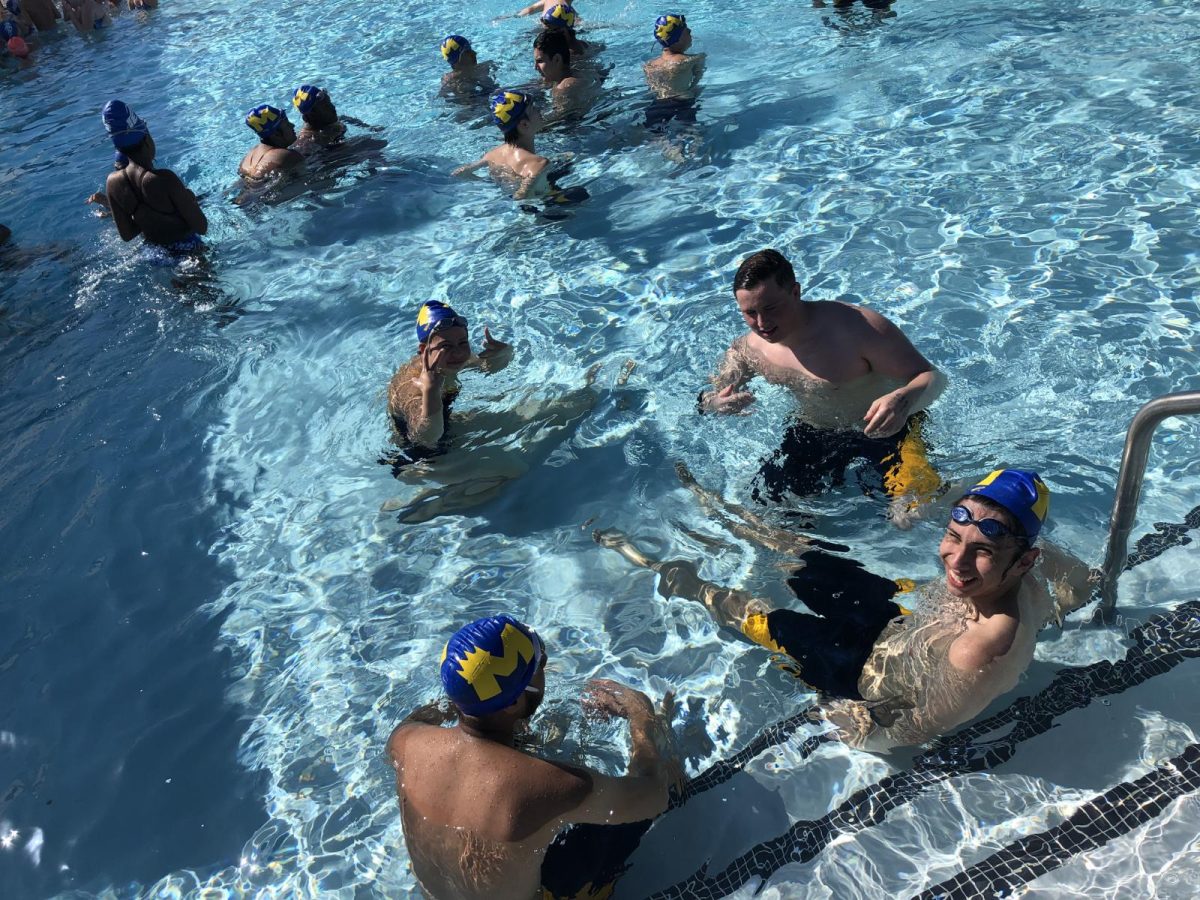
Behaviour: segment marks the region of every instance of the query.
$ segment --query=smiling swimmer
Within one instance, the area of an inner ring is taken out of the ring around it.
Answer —
[[[249,181],[260,181],[273,174],[287,172],[303,165],[305,159],[296,151],[290,148],[298,138],[295,129],[283,110],[264,103],[250,110],[245,117],[246,125],[259,137],[259,142],[245,156],[239,166],[239,174]]]
[[[421,452],[440,447],[446,434],[450,410],[461,389],[457,376],[465,369],[474,368],[489,374],[503,370],[513,358],[511,346],[492,337],[488,328],[484,328],[483,349],[476,355],[471,352],[467,320],[447,305],[431,299],[422,304],[418,311],[416,323],[417,354],[395,372],[388,386],[388,411],[400,441],[417,451],[418,456],[429,455]]]

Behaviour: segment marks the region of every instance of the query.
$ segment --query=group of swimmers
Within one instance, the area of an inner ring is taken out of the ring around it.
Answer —
[[[496,89],[491,62],[480,62],[469,38],[454,33],[441,41],[441,54],[452,69],[442,78],[444,91],[466,100],[489,93],[488,108],[491,121],[503,134],[503,143],[484,154],[479,160],[454,170],[458,176],[486,167],[492,176],[512,188],[515,200],[546,195],[556,199],[565,196],[555,190],[550,160],[536,152],[535,137],[551,119],[543,115],[531,93],[517,88]],[[578,38],[576,28],[579,18],[575,7],[560,0],[544,0],[520,11],[518,15],[540,14],[541,30],[533,40],[533,60],[544,88],[549,92],[555,121],[586,111],[595,100],[604,75],[590,63],[598,48]],[[646,112],[646,127],[660,129],[672,120],[695,121],[694,102],[705,65],[705,54],[688,54],[693,38],[684,14],[663,14],[654,21],[653,32],[662,54],[643,65],[647,83],[655,99]]]
[[[1049,512],[1050,490],[1035,471],[1006,467],[958,485],[945,484],[927,461],[922,432],[926,409],[944,389],[947,380],[886,317],[853,303],[804,300],[790,262],[776,250],[765,249],[744,258],[733,278],[734,301],[748,332],[734,340],[696,400],[697,414],[738,415],[752,410],[754,378],[789,387],[799,402],[779,448],[761,463],[754,497],[764,505],[817,494],[843,483],[852,471],[867,492],[887,500],[896,519],[927,518],[950,500],[938,552],[944,576],[919,588],[907,579],[878,576],[820,541],[774,527],[764,517],[706,491],[680,466],[681,477],[707,510],[739,536],[799,559],[787,583],[809,611],[774,608],[767,600],[704,580],[691,560],[656,561],[619,531],[596,531],[597,543],[658,574],[660,595],[702,603],[718,624],[787,659],[789,668],[821,698],[820,715],[838,737],[853,746],[876,750],[920,744],[973,718],[1016,683],[1032,659],[1038,630],[1083,605],[1090,597],[1093,575],[1081,561],[1039,538]],[[396,772],[405,839],[416,879],[434,898],[607,896],[645,830],[664,809],[681,772],[671,741],[672,700],[657,708],[641,691],[607,680],[593,681],[583,702],[592,715],[629,720],[630,762],[622,778],[544,759],[515,745],[544,695],[549,648],[535,629],[504,613],[463,624],[446,643],[438,674],[449,704],[422,706],[394,729],[386,748]],[[417,311],[416,354],[392,377],[388,408],[399,442],[432,456],[466,452],[445,439],[463,370],[495,371],[508,363],[512,351],[486,334],[484,350],[472,354],[467,320],[443,302],[428,301]]]
[[[62,0],[61,10],[50,0],[4,0],[0,13],[0,38],[11,55],[23,60],[27,59],[37,42],[37,35],[54,30],[59,20],[70,22],[80,34],[85,34],[104,29],[111,24],[112,18],[122,7],[122,0]],[[157,8],[158,0],[124,0],[129,10],[148,10]]]

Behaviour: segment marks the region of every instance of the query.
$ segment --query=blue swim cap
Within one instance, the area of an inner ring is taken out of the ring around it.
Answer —
[[[1031,544],[1035,541],[1048,513],[1050,492],[1036,472],[1014,469],[1001,469],[992,472],[967,492],[967,496],[974,495],[985,497],[997,503],[1012,514],[1022,525]]]
[[[102,112],[102,120],[113,145],[118,149],[130,148],[139,145],[149,134],[148,125],[121,100],[111,100],[105,106]]]
[[[424,344],[433,334],[442,329],[457,326],[467,328],[467,320],[458,314],[450,307],[436,300],[432,300],[424,302],[418,311],[416,329],[418,343]]]
[[[574,29],[577,19],[577,12],[568,4],[560,3],[545,11],[541,17],[541,21],[548,27]]]
[[[247,113],[245,120],[247,125],[262,138],[266,138],[272,135],[286,119],[283,111],[270,105],[263,104],[254,108]]]
[[[319,87],[312,85],[303,85],[295,90],[292,101],[295,108],[303,115],[310,111],[315,104],[325,92]]]
[[[441,53],[448,64],[452,66],[456,65],[464,51],[472,49],[470,42],[464,37],[460,35],[450,35],[442,41],[440,47]]]
[[[522,117],[526,115],[531,99],[528,95],[521,92],[502,90],[493,95],[489,102],[492,122],[500,128],[502,132],[507,133],[515,129]]]
[[[654,35],[659,44],[666,48],[670,47],[679,41],[682,37],[687,25],[685,16],[677,14],[660,15],[655,22]]]
[[[10,19],[0,23],[0,40],[6,41],[12,38],[21,36],[20,30],[16,21]]]
[[[534,677],[545,658],[544,644],[536,633],[510,616],[500,615],[477,620],[463,627],[452,636],[444,649],[440,664],[440,677],[447,695],[466,716],[483,716],[505,709],[516,702]]]

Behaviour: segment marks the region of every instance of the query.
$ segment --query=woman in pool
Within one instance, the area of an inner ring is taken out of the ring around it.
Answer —
[[[900,606],[893,598],[913,586],[873,575],[852,561],[809,550],[788,584],[816,615],[772,607],[747,592],[703,581],[689,561],[652,561],[619,532],[596,532],[596,541],[662,576],[658,592],[703,603],[720,625],[735,628],[766,649],[789,655],[799,677],[826,698],[825,714],[849,744],[875,750],[923,743],[975,717],[995,698],[1012,689],[1033,658],[1037,632],[1044,624],[1081,606],[1090,597],[1088,571],[1079,561],[1052,546],[1033,547],[1049,509],[1049,491],[1036,473],[1006,468],[989,474],[956,501],[939,547],[945,577],[922,588],[915,612]]]
[[[63,0],[63,16],[70,20],[81,34],[86,34],[103,29],[111,25],[111,9],[109,5],[101,0]]]
[[[102,114],[105,127],[116,149],[125,155],[127,162],[109,174],[104,191],[121,239],[128,242],[141,233],[145,241],[173,253],[190,253],[202,248],[201,236],[207,232],[207,220],[194,195],[172,171],[154,167],[156,148],[145,122],[120,100],[113,100],[106,105]]]
[[[427,451],[439,447],[446,433],[450,409],[460,390],[458,375],[466,368],[476,368],[488,374],[504,369],[512,359],[512,347],[493,338],[485,326],[482,350],[476,355],[471,352],[467,320],[439,301],[427,301],[419,308],[416,326],[417,354],[398,370],[391,379],[388,390],[389,415],[400,438],[405,443]]]

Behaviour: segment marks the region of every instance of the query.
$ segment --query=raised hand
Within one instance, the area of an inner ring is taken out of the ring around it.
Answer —
[[[486,372],[494,372],[504,368],[512,359],[512,348],[510,344],[498,340],[491,336],[489,328],[485,326],[484,330],[483,347],[478,354],[478,359],[482,370]]]
[[[421,355],[421,367],[413,382],[425,393],[435,392],[440,395],[444,382],[445,375],[440,365],[442,357],[446,349],[444,343],[434,347],[427,344]]]

